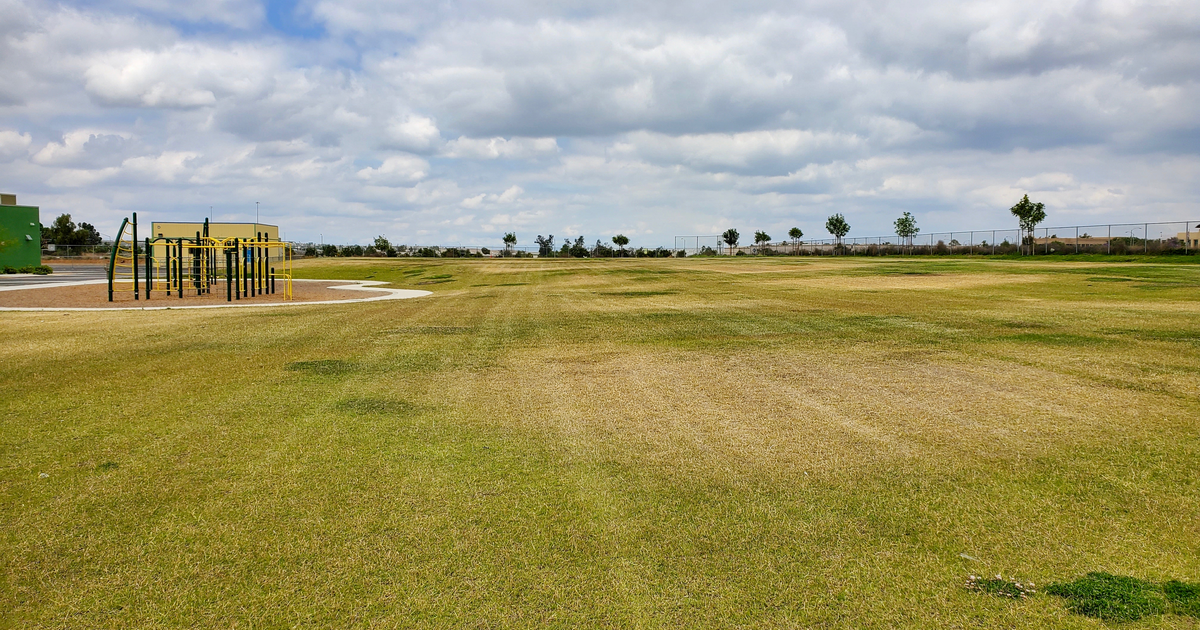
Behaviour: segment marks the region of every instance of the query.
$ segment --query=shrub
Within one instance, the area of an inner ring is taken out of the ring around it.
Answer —
[[[14,274],[18,273],[17,268],[7,265],[5,265],[3,269],[3,273],[8,274]]]
[[[739,256],[744,256],[747,254],[743,251],[740,250],[734,255]]]
[[[39,275],[48,275],[54,272],[49,266],[43,265],[39,265],[34,267],[32,273]]]
[[[31,265],[26,265],[18,268],[18,273],[27,274],[32,274],[34,271],[34,267]]]
[[[938,255],[944,255],[949,253],[949,250],[945,242],[941,240],[939,240],[933,252]]]

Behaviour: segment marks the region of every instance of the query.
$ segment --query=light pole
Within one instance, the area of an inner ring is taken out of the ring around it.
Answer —
[[[256,201],[256,227],[259,222],[259,202]]]

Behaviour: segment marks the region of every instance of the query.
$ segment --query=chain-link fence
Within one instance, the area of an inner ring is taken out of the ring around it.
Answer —
[[[48,243],[42,246],[42,259],[67,258],[102,258],[107,256],[111,252],[112,244],[85,245],[77,245]]]
[[[859,237],[845,236],[840,242],[834,238],[775,242],[724,249],[724,253],[819,255],[847,254],[856,255],[912,255],[965,254],[988,255],[1022,253],[1039,255],[1060,254],[1196,254],[1200,247],[1200,221],[1179,221],[1038,227],[1030,234],[1023,235],[1019,229],[973,230],[921,233],[906,238],[898,235]],[[676,237],[677,244],[682,239],[697,237]]]

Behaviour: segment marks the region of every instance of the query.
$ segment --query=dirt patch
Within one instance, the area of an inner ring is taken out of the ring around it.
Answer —
[[[60,287],[50,287],[23,289],[0,292],[0,307],[41,308],[109,308],[228,305],[224,282],[214,287],[212,293],[200,296],[185,290],[183,299],[177,294],[168,297],[164,291],[153,291],[148,301],[143,293],[140,300],[135,301],[132,291],[119,291],[114,293],[113,302],[107,301],[107,284],[94,284]],[[293,296],[290,302],[308,302],[361,299],[382,295],[383,291],[371,292],[340,290],[331,287],[352,284],[346,281],[303,281],[293,283]],[[262,304],[288,302],[281,285],[277,283],[277,293],[260,295],[233,300],[233,304]]]

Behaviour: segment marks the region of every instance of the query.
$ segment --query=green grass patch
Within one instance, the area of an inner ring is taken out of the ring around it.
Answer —
[[[1190,584],[1175,580],[1160,585],[1133,577],[1112,575],[1104,572],[1092,572],[1071,582],[1050,584],[1045,593],[1066,599],[1068,609],[1075,613],[1110,621],[1134,621],[1150,616],[1169,613],[1200,618],[1200,585]]]

